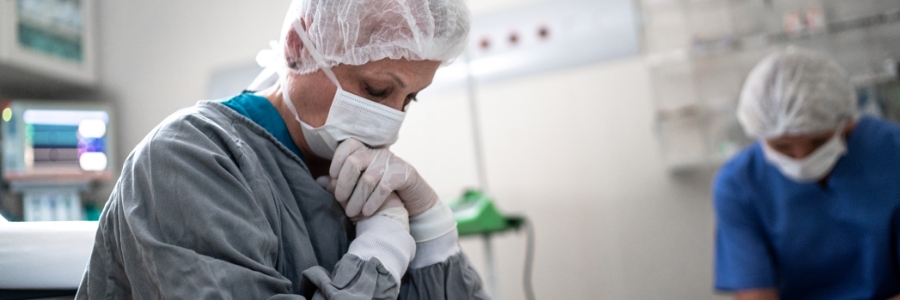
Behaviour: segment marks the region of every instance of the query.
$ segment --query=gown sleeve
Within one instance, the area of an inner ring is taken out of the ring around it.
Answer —
[[[454,230],[436,239],[417,244],[416,259],[412,262],[401,287],[399,299],[412,300],[479,299],[490,299],[484,290],[481,279],[475,270],[469,263],[458,247],[458,232]]]
[[[488,299],[478,275],[461,252],[458,242],[458,233],[456,220],[450,207],[442,201],[438,201],[434,206],[420,214],[409,218],[409,231],[415,242],[415,256],[409,263],[408,270],[402,282],[399,299],[410,300],[426,299],[431,300],[458,299]]]
[[[242,165],[240,144],[224,134],[215,134],[197,124],[204,120],[172,122],[156,130],[143,141],[127,159],[120,178],[102,214],[94,248],[77,295],[75,299],[143,298],[196,299],[307,299],[299,294],[299,286],[315,284],[315,299],[396,299],[400,284],[377,258],[365,260],[351,254],[346,255],[337,263],[332,274],[326,274],[323,267],[313,267],[305,270],[300,283],[293,282],[278,272],[279,237],[274,233],[271,215],[277,214],[272,207],[255,199],[253,190],[241,170],[250,166]]]
[[[735,291],[764,288],[775,288],[775,279],[774,258],[755,210],[743,199],[746,195],[747,189],[734,181],[727,170],[719,174],[714,184],[713,191],[716,224],[715,243],[715,283],[716,289],[724,291]]]

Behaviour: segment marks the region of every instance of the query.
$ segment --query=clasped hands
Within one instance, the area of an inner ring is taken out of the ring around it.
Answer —
[[[404,226],[408,228],[408,217],[415,217],[425,212],[437,203],[439,197],[413,167],[386,148],[373,149],[352,138],[342,142],[337,148],[330,167],[327,183],[320,180],[343,207],[347,216],[355,222],[380,213],[404,223],[403,219],[407,220]],[[400,214],[409,214],[401,217]]]

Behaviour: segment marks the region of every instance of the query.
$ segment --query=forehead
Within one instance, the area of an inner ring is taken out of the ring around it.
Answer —
[[[408,83],[425,82],[429,82],[440,65],[440,61],[414,61],[403,59],[383,59],[376,61],[372,61],[359,66],[352,66],[351,70],[356,73],[363,76],[374,76],[385,77],[396,76]]]
[[[813,140],[826,139],[830,138],[834,133],[833,131],[824,131],[820,132],[807,134],[800,134],[784,135],[779,137],[768,139],[769,142],[774,143],[784,143],[807,142]]]

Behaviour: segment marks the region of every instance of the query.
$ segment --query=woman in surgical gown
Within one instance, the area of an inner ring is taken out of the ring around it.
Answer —
[[[716,216],[716,249],[715,284],[717,289],[735,293],[737,299],[900,299],[900,154],[900,125],[885,120],[858,116],[855,91],[844,71],[835,62],[820,54],[796,48],[772,55],[761,61],[748,77],[741,95],[738,117],[746,132],[760,140],[737,155],[720,170],[714,185],[714,197]]]
[[[94,248],[76,299],[397,299],[486,299],[479,277],[459,250],[454,216],[413,168],[392,154],[387,147],[395,141],[408,104],[431,81],[438,67],[451,61],[465,46],[469,25],[468,12],[462,0],[328,0],[294,0],[267,74],[277,74],[278,84],[256,93],[247,92],[229,99],[202,102],[173,114],[147,135],[126,160],[121,176],[102,214]]]

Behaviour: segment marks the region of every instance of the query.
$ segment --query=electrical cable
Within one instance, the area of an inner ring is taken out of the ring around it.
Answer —
[[[532,224],[530,220],[526,219],[523,223],[526,230],[526,255],[523,276],[523,287],[526,299],[529,300],[535,300],[535,295],[534,295],[532,278],[534,258],[535,236]]]

